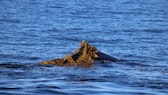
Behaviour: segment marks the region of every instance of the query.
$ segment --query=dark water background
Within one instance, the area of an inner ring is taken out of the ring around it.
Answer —
[[[31,95],[39,95],[46,94],[44,95],[71,94],[96,94],[135,95],[168,95],[168,0],[0,0],[0,95]],[[50,66],[41,66],[37,64],[38,62],[49,59],[53,59],[64,56],[75,50],[83,39],[87,41],[98,48],[99,50],[117,58],[129,60],[139,64],[113,62],[96,64],[92,67],[88,68],[68,67]]]

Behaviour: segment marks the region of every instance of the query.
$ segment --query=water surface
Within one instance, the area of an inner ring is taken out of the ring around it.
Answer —
[[[165,0],[121,0],[123,1],[115,0],[92,0],[88,1],[84,0],[39,0],[41,1],[33,0],[1,0],[0,3],[0,76],[0,94],[4,95],[5,94],[11,95],[15,94],[28,95],[26,94],[38,95],[47,94],[51,95],[60,94],[77,94],[81,95],[88,94],[95,94],[134,95],[167,95],[168,91],[168,14],[168,2]],[[71,53],[77,48],[81,40],[86,40],[92,45],[97,47],[101,51],[117,58],[132,61],[123,63],[119,62],[97,63],[92,67],[88,68],[70,67],[48,66],[41,66],[37,63],[44,60],[59,58]]]

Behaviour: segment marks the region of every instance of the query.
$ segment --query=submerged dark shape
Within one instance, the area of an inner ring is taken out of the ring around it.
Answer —
[[[62,58],[51,60],[44,61],[39,63],[42,64],[53,64],[61,66],[76,66],[89,67],[93,65],[94,61],[101,60],[112,61],[114,62],[119,61],[119,60],[104,53],[100,52],[97,48],[92,46],[85,41],[83,41],[80,43],[80,47],[70,55],[68,55],[63,58]]]

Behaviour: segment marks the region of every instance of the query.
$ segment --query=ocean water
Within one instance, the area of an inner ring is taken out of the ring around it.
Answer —
[[[68,94],[75,95],[73,94],[84,95],[88,94],[113,95],[168,95],[168,0],[86,0],[10,0],[0,0],[0,95],[49,95]],[[103,52],[119,59],[129,60],[129,62],[120,62],[96,63],[90,68],[71,67],[49,66],[42,66],[37,63],[39,62],[51,59],[59,58],[71,53],[77,48],[82,40],[85,40]]]

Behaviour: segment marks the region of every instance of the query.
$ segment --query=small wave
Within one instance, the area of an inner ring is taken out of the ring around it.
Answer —
[[[17,68],[21,68],[25,67],[25,65],[17,64],[4,63],[1,63],[0,66],[0,68],[15,68],[13,69]]]
[[[4,63],[0,63],[0,68],[4,68],[15,69],[31,69],[29,68],[37,67],[38,64],[30,63],[26,63],[22,64],[24,63],[12,62],[2,62]]]
[[[0,90],[19,90],[23,88],[17,87],[0,87]]]
[[[142,31],[154,33],[159,33],[168,32],[166,30],[158,29],[145,29],[147,30],[142,30]]]
[[[62,6],[47,6],[48,8],[55,9],[60,9],[65,7]]]
[[[0,22],[13,23],[20,23],[20,20],[16,19],[0,19]]]
[[[37,57],[34,57],[24,56],[17,54],[10,55],[8,54],[0,54],[0,58],[3,59],[8,59],[6,58],[12,59],[16,59],[29,60],[37,60],[41,58]]]

